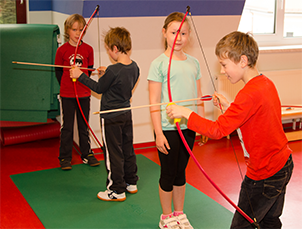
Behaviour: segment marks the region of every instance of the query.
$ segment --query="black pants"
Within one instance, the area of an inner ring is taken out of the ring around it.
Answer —
[[[273,228],[274,229],[279,229],[283,226],[280,220],[284,204],[286,189],[288,183],[291,177],[293,170],[294,165],[291,155],[288,160],[282,169],[274,175],[268,178],[263,180],[255,181],[251,179],[246,176],[242,183],[239,199],[238,207],[240,208],[253,219],[254,214],[259,224],[261,229]],[[236,211],[233,218],[231,226],[232,229],[254,228],[243,216]],[[253,212],[252,214],[251,206],[252,206]]]
[[[125,192],[127,184],[135,185],[138,179],[137,172],[136,156],[134,152],[133,143],[133,133],[132,114],[130,110],[117,116],[113,118],[101,118],[102,131],[104,156],[106,168],[108,173],[106,185],[108,190],[116,191],[119,194]]]
[[[188,162],[190,156],[181,139],[177,130],[173,130],[169,131],[163,131],[164,134],[169,144],[170,148],[167,155],[162,153],[159,150],[158,152],[161,165],[161,173],[159,182],[160,186],[164,191],[169,192],[173,190],[173,186],[181,186],[186,183],[186,179],[185,170],[187,166]],[[195,139],[196,133],[188,129],[182,131],[184,136],[188,144],[191,149],[193,148]]]
[[[62,98],[61,96],[62,118],[63,122],[62,123],[61,129],[60,148],[60,152],[59,159],[71,160],[72,158],[73,137],[74,133],[74,119],[76,113],[77,120],[79,140],[80,149],[82,154],[82,158],[86,157],[91,151],[90,141],[88,127],[84,119],[83,118],[78,106],[77,102],[75,98]],[[83,98],[79,98],[80,104],[87,121],[87,123],[89,119],[90,103],[90,97]]]

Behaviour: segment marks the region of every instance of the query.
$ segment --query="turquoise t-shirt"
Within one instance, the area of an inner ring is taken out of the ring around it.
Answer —
[[[171,64],[170,73],[170,80],[172,99],[173,101],[184,100],[188,99],[197,98],[197,86],[196,81],[201,78],[200,66],[198,60],[190,55],[186,54],[186,60],[180,61],[172,60]],[[164,53],[152,61],[150,68],[148,76],[148,80],[162,83],[161,103],[169,102],[169,98],[167,84],[167,74],[169,62],[169,58]],[[166,105],[161,105],[161,114],[162,130],[175,130],[176,128],[174,120],[170,119],[166,113]],[[197,108],[196,101],[191,101],[187,102],[177,103],[179,105],[187,107],[196,112],[197,112]],[[181,129],[187,129],[187,120],[183,118],[180,123]]]

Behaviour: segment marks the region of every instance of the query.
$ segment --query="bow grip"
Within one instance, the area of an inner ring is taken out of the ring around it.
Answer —
[[[72,78],[72,82],[76,82],[78,80],[76,78]],[[74,68],[73,66],[72,69]]]
[[[181,120],[181,118],[175,118],[174,120],[174,124],[179,123]],[[166,106],[173,105],[177,105],[173,102],[171,102]]]

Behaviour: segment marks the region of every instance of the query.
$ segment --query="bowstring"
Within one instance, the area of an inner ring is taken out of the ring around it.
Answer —
[[[196,37],[199,44],[199,46],[201,50],[203,57],[205,61],[205,63],[209,76],[211,80],[212,85],[215,91],[217,91],[214,81],[212,76],[211,71],[209,67],[209,65],[206,59],[206,56],[202,45],[196,28],[191,12],[189,12],[190,18],[191,19],[195,34],[196,34]]]
[[[97,14],[98,20],[97,19],[98,34],[98,45],[99,59],[99,66],[101,66],[101,54],[100,39],[100,31],[99,27],[100,29],[99,24],[100,16],[100,12],[99,11],[101,10],[98,10]]]

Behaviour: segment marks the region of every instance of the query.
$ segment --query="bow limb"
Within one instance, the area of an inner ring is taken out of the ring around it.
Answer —
[[[172,46],[170,55],[169,60],[168,70],[167,75],[167,83],[168,89],[169,101],[172,102],[173,102],[172,97],[170,82],[170,74],[172,58],[173,55],[174,49],[178,35],[179,35],[181,28],[184,22],[186,17],[189,12],[190,7],[188,5],[187,10],[180,25],[179,29],[178,29]]]
[[[90,23],[95,14],[97,13],[99,9],[99,5],[97,5],[94,11],[90,17],[88,21],[83,29],[77,42],[77,43],[74,56],[74,64],[73,62],[74,66],[76,62],[76,58],[79,46],[81,42],[82,38]],[[74,83],[75,81],[76,83],[76,79],[72,79]]]
[[[179,124],[179,120],[178,119],[175,123],[180,136],[188,152],[196,164],[203,174],[207,179],[213,186],[230,204],[245,218],[254,226],[258,228],[258,225],[244,212],[224,193],[208,175],[199,163],[198,161],[192,152],[182,132]],[[167,76],[167,83],[170,103],[173,103],[171,91],[170,80],[170,73],[172,58],[173,53],[175,44],[180,31],[183,24],[188,13],[189,13],[190,7],[188,6],[186,12],[175,37],[174,44],[173,42],[171,53],[169,58],[169,62]]]
[[[102,145],[96,136],[89,124],[84,114],[81,106],[79,100],[77,92],[76,83],[76,79],[73,79],[73,82],[76,99],[79,109],[86,124],[94,138],[102,149]],[[97,6],[86,24],[82,31],[78,40],[77,45],[75,50],[74,59],[74,65],[75,65],[78,48],[81,42],[81,40],[92,19],[96,13],[99,9],[99,5],[97,5]]]
[[[76,46],[74,59],[74,63],[75,65],[76,57],[77,53],[79,45],[80,45],[82,38],[90,23],[95,14],[97,13],[99,9],[99,5],[97,5],[94,11],[90,17],[88,21],[82,31],[79,38]]]

